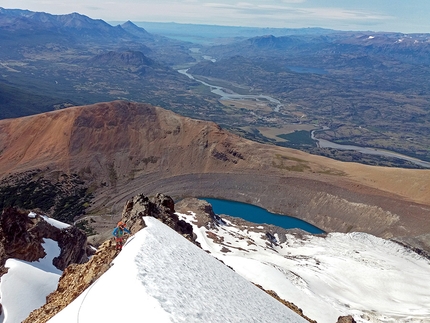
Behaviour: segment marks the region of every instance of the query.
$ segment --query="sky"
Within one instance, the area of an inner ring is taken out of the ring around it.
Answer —
[[[278,243],[271,246],[261,233],[261,225],[237,226],[228,218],[223,218],[225,224],[211,228],[212,238],[217,236],[222,245],[209,238],[205,227],[197,227],[194,212],[177,215],[192,224],[202,250],[153,217],[144,217],[147,226],[128,239],[123,249],[106,272],[70,304],[47,323],[140,322],[144,320],[149,322],[226,323],[307,322],[253,284],[258,284],[302,308],[304,314],[320,323],[334,323],[339,316],[351,314],[358,323],[397,323],[426,322],[430,314],[430,283],[426,278],[430,273],[430,261],[393,242],[363,233],[332,233],[325,238],[321,236],[306,235],[302,238],[289,233],[284,243],[275,233]],[[48,256],[33,264],[9,258],[6,263],[10,271],[2,277],[0,284],[1,300],[4,312],[0,317],[1,323],[14,323],[22,321],[31,311],[44,303],[46,295],[55,289],[61,273],[52,266],[52,259],[60,253],[56,241],[46,239],[44,246]]]
[[[106,21],[124,21],[169,22],[199,24],[238,26],[288,28],[318,27],[342,30],[356,30],[413,33],[430,33],[430,21],[428,17],[430,10],[430,1],[426,0],[261,0],[147,0],[112,0],[108,1],[90,0],[59,1],[49,0],[3,0],[0,6],[9,9],[13,8],[47,12],[53,14],[65,14],[76,12],[83,14],[95,19],[102,19]]]

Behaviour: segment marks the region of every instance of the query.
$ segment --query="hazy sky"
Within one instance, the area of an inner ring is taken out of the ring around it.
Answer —
[[[296,28],[301,27],[319,27],[346,30],[398,31],[407,33],[416,32],[430,33],[430,0],[259,0],[117,0],[104,1],[96,0],[77,0],[69,1],[47,0],[1,0],[0,6],[6,8],[28,9],[34,11],[42,11],[54,14],[64,14],[75,12],[107,21],[123,21],[130,20],[134,22],[142,21],[241,26],[274,27]]]

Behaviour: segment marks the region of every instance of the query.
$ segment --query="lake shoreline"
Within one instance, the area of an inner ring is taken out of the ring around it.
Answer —
[[[229,200],[201,197],[197,198],[203,200],[211,204],[215,215],[223,214],[234,217],[237,217],[256,224],[264,224],[277,226],[286,229],[300,229],[312,234],[322,234],[326,232],[303,220],[287,215],[273,213],[261,207],[246,203]]]

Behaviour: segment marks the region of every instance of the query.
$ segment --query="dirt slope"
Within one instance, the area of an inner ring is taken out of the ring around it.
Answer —
[[[161,192],[176,198],[188,196],[202,196],[234,199],[259,205],[274,211],[299,217],[328,231],[364,231],[385,237],[412,237],[430,233],[430,171],[375,167],[337,161],[291,149],[256,143],[226,132],[213,123],[186,118],[160,108],[148,105],[121,101],[65,109],[24,118],[0,120],[0,177],[37,168],[46,176],[58,176],[59,172],[76,173],[85,180],[94,192],[95,198],[90,211],[100,214],[119,214],[124,202],[132,196],[141,193],[149,195]]]

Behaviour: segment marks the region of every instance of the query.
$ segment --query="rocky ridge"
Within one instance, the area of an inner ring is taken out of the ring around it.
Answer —
[[[57,290],[47,297],[47,303],[40,308],[32,312],[29,316],[23,323],[42,323],[46,322],[70,303],[86,289],[90,287],[110,266],[112,261],[117,254],[114,247],[114,239],[109,239],[101,244],[95,253],[87,263],[83,264],[72,264],[65,269],[60,279]],[[122,220],[125,221],[133,234],[145,227],[144,216],[152,216],[158,219],[195,244],[195,237],[192,231],[191,225],[182,220],[179,220],[175,212],[175,203],[170,197],[163,194],[149,197],[142,194],[134,197],[125,204],[122,215]],[[179,208],[190,210],[190,208],[200,214],[201,225],[216,226],[220,219],[213,211],[210,204],[204,201],[193,199],[185,199]],[[270,295],[306,319],[310,322],[317,322],[303,315],[302,310],[290,302],[281,299],[272,291],[265,291]]]
[[[161,191],[177,200],[185,197],[200,196],[230,199],[257,205],[277,213],[295,216],[321,228],[327,232],[336,231],[341,232],[362,231],[386,238],[409,237],[408,244],[415,244],[414,238],[421,240],[415,246],[430,250],[430,219],[428,170],[414,170],[374,167],[351,163],[345,163],[287,148],[261,144],[244,139],[222,129],[214,123],[182,117],[172,112],[146,104],[122,101],[116,101],[71,108],[18,119],[0,120],[0,177],[17,176],[22,173],[37,170],[37,176],[57,181],[62,174],[75,175],[83,182],[93,197],[86,211],[96,223],[103,223],[105,214],[119,220],[122,205],[137,194],[153,195]]]
[[[47,303],[42,307],[32,312],[23,323],[39,323],[46,322],[57,313],[69,304],[85,290],[91,286],[102,274],[108,270],[117,253],[114,246],[114,239],[110,239],[101,243],[97,250],[88,262],[81,264],[75,263],[68,266],[64,271],[60,279],[57,290],[50,294],[47,298]],[[153,197],[148,197],[143,195],[139,195],[128,201],[125,206],[122,215],[122,219],[133,234],[145,227],[144,216],[153,216],[172,228],[192,242],[195,242],[192,232],[192,227],[183,220],[179,220],[174,210],[174,203],[171,198],[162,194],[158,194]]]
[[[46,255],[42,245],[44,239],[51,239],[57,242],[61,251],[59,256],[53,259],[53,265],[62,271],[71,264],[88,262],[88,255],[90,251],[87,247],[87,243],[86,236],[78,228],[71,226],[61,229],[52,225],[41,216],[35,213],[30,213],[21,211],[15,208],[5,208],[0,217],[0,273],[4,274],[7,270],[4,266],[7,259],[12,258],[28,261],[35,261],[42,258]]]

